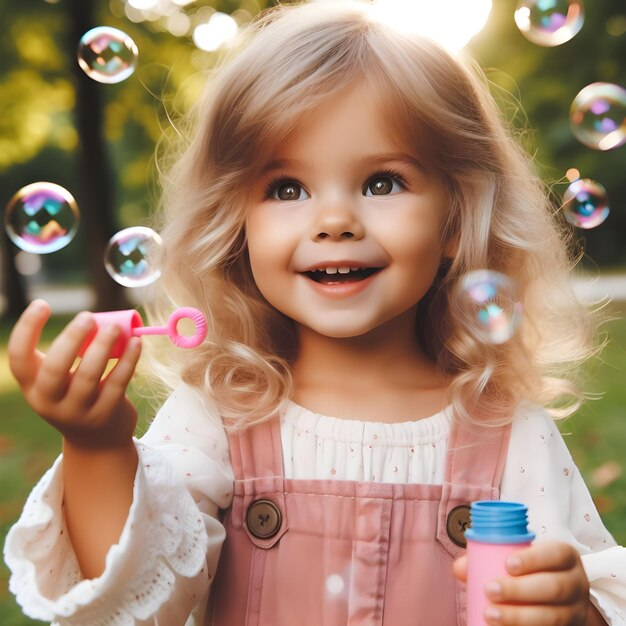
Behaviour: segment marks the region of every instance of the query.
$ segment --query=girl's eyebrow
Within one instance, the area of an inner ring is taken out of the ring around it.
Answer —
[[[391,162],[399,162],[416,169],[422,170],[423,166],[420,161],[407,153],[399,152],[386,152],[363,156],[358,162],[364,166],[373,166]]]
[[[274,171],[292,168],[299,168],[306,169],[306,162],[296,159],[275,159],[268,162],[263,168],[261,172],[261,176],[264,176]]]

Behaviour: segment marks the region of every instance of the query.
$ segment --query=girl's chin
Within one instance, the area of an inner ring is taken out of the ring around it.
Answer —
[[[383,324],[378,321],[373,321],[362,323],[358,323],[353,319],[341,324],[339,320],[335,320],[331,323],[308,323],[304,320],[298,321],[297,324],[299,333],[313,333],[330,339],[345,340],[365,338]]]

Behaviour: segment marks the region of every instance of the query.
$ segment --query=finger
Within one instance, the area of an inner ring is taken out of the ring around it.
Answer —
[[[66,393],[69,382],[69,372],[77,356],[79,349],[89,333],[93,328],[95,323],[92,314],[88,312],[80,312],[53,341],[41,365],[36,381],[39,387],[40,394],[49,398],[58,399]]]
[[[519,550],[507,558],[506,565],[507,571],[515,576],[548,571],[561,571],[575,568],[580,561],[580,557],[574,548],[566,543],[554,541],[536,542],[529,548]]]
[[[572,624],[578,624],[583,617],[578,615],[572,608],[561,606],[522,606],[490,605],[485,612],[485,620],[489,626],[568,626]]]
[[[454,561],[453,566],[453,572],[456,577],[462,582],[467,582],[467,556],[465,555]]]
[[[50,306],[44,300],[34,300],[24,311],[15,325],[10,335],[7,347],[7,351],[10,369],[20,386],[27,387],[34,382],[42,357],[37,347],[41,337],[42,330],[50,316]]]
[[[98,409],[107,413],[114,410],[116,406],[126,394],[126,390],[133,375],[141,352],[141,340],[137,337],[131,337],[124,352],[118,362],[104,380],[101,387],[101,392],[97,404]]]
[[[71,379],[68,391],[77,403],[84,405],[90,404],[96,397],[100,390],[100,382],[105,371],[114,345],[121,331],[118,325],[110,325],[99,329],[95,338],[85,352]]]
[[[490,601],[507,604],[514,603],[537,604],[570,604],[586,599],[588,592],[583,578],[584,574],[577,576],[571,571],[566,572],[549,572],[513,577],[504,577],[489,583],[486,587],[486,594]]]

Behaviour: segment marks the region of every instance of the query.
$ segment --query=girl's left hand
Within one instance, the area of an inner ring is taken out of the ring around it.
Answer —
[[[570,544],[554,541],[534,543],[530,548],[521,549],[507,559],[506,566],[510,576],[497,579],[487,585],[486,594],[491,604],[486,611],[485,620],[491,626],[586,626],[605,623],[589,600],[589,584],[578,553]],[[466,581],[466,556],[454,562],[454,574],[462,581]]]

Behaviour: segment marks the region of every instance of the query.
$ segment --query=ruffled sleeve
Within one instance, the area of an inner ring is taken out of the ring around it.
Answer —
[[[20,518],[9,532],[4,549],[5,560],[11,571],[10,588],[26,615],[62,626],[121,626],[159,624],[178,625],[203,623],[210,583],[214,575],[225,532],[217,518],[219,509],[229,507],[232,497],[233,477],[230,465],[227,439],[220,421],[191,387],[183,386],[170,396],[144,437],[136,443],[139,461],[133,489],[133,503],[118,543],[110,548],[102,575],[95,579],[83,580],[66,529],[63,512],[62,456],[42,478],[28,498]]]
[[[559,540],[572,544],[579,552],[590,583],[592,600],[611,626],[626,626],[626,548],[617,545],[614,539],[604,526],[582,477],[579,472],[554,421],[541,408],[524,412],[513,424],[510,446],[502,482],[501,499],[523,502],[529,508],[529,526],[536,534],[538,540]]]

